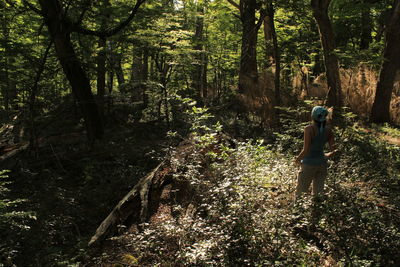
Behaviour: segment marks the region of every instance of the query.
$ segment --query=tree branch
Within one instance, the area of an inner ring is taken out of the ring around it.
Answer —
[[[31,93],[29,98],[30,110],[30,114],[32,117],[32,122],[33,124],[34,116],[34,108],[38,87],[38,85],[42,74],[45,68],[46,62],[51,48],[53,44],[53,40],[51,40],[48,44],[42,57],[35,77],[34,82],[31,89]]]
[[[267,13],[265,9],[261,9],[260,11],[260,15],[259,19],[256,24],[256,31],[258,31],[262,24],[266,15],[267,15]]]
[[[130,23],[136,14],[139,8],[146,0],[137,0],[137,1],[130,14],[128,18],[115,27],[111,29],[107,29],[102,31],[86,29],[77,24],[72,25],[72,31],[75,32],[87,35],[90,35],[99,37],[104,38],[109,37],[116,34],[117,33],[126,26]]]
[[[78,25],[80,25],[82,22],[85,15],[88,10],[90,5],[91,5],[92,1],[90,0],[86,0],[84,4],[83,9],[76,23]]]
[[[42,16],[44,16],[43,12],[32,4],[27,1],[29,0],[24,0],[22,1],[24,5],[25,6],[36,13]]]
[[[239,3],[238,5],[235,1],[231,0],[228,0],[229,3],[233,5],[233,6],[239,10],[240,10],[240,8]]]

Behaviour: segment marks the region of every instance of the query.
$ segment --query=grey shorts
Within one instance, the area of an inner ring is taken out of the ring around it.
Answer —
[[[309,193],[310,191],[309,189],[312,182],[312,194],[314,195],[321,194],[323,191],[325,182],[327,175],[327,164],[319,165],[309,165],[301,164],[301,168],[298,174],[298,178],[296,190],[296,197],[297,197],[304,193]]]

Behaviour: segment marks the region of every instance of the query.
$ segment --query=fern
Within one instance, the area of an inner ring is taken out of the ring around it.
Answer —
[[[28,222],[37,218],[33,212],[21,211],[17,211],[16,209],[19,204],[27,201],[23,199],[15,199],[13,200],[6,198],[8,193],[11,192],[7,186],[12,182],[7,181],[9,170],[1,170],[0,173],[0,263],[4,260],[8,262],[12,262],[13,255],[17,252],[16,250],[15,233],[17,233],[24,230],[28,230],[30,228]]]

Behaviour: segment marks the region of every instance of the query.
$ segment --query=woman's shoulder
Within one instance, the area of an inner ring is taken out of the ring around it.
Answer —
[[[310,124],[304,127],[304,131],[306,135],[314,136],[314,131],[315,131],[313,126],[314,125]]]
[[[309,131],[313,129],[313,125],[311,124],[309,124],[305,126],[304,129],[305,130]]]

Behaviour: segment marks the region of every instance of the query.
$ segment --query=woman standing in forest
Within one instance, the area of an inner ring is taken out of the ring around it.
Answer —
[[[302,150],[295,160],[296,165],[300,165],[301,168],[298,174],[298,180],[296,190],[296,199],[302,194],[309,191],[310,184],[312,183],[312,192],[314,196],[322,194],[327,174],[327,158],[331,157],[336,152],[335,148],[334,139],[331,127],[326,125],[327,114],[329,113],[327,109],[321,106],[315,106],[311,113],[312,123],[304,128],[304,141]],[[327,142],[329,143],[329,147],[331,152],[324,154],[324,147]]]

